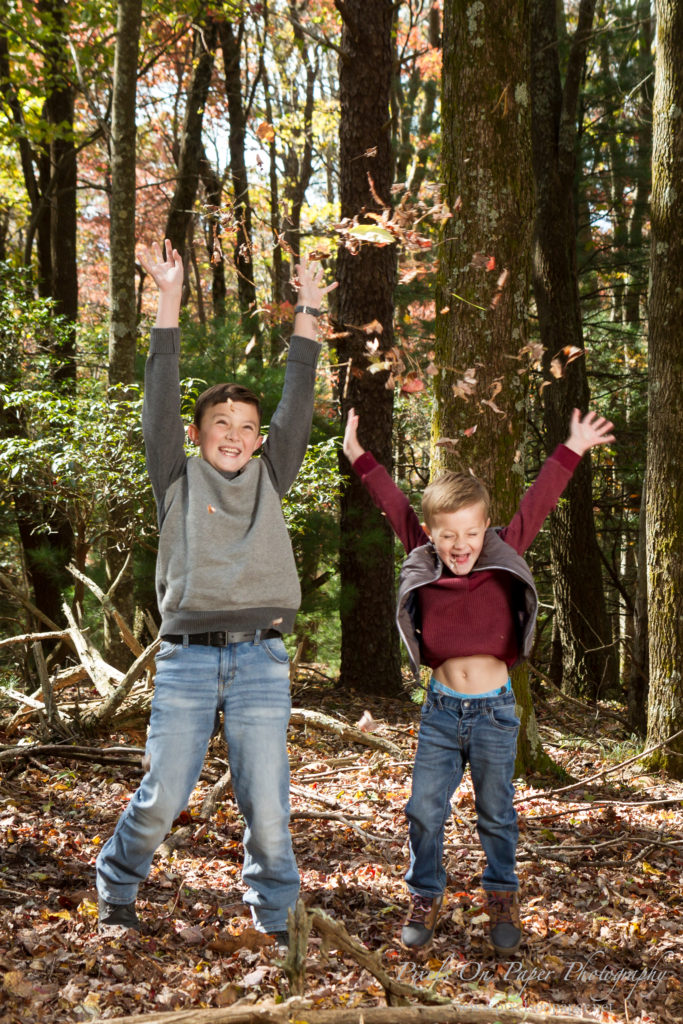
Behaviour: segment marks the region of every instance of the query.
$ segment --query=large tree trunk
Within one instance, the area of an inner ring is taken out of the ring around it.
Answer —
[[[370,190],[368,175],[372,177],[376,195],[389,207],[392,165],[389,124],[389,96],[392,67],[392,28],[395,8],[390,0],[337,0],[343,21],[339,74],[340,94],[340,165],[342,218],[380,209]],[[341,685],[362,688],[366,692],[389,694],[399,692],[401,681],[399,646],[394,621],[394,570],[392,533],[353,473],[344,486],[341,503],[340,573],[341,577]],[[367,335],[361,328],[375,320],[383,326],[377,338],[383,351],[393,345],[393,294],[396,276],[396,258],[393,245],[381,248],[364,245],[356,254],[343,247],[339,250],[337,269],[339,288],[336,328],[337,361],[345,366],[340,375],[341,411],[343,420],[352,405],[360,415],[360,442],[386,466],[391,467],[392,445],[393,392],[386,387],[386,373],[372,374],[365,372]],[[365,155],[376,150],[376,156]]]
[[[118,7],[110,145],[110,265],[109,288],[110,310],[108,383],[111,388],[120,388],[119,397],[126,397],[126,388],[134,383],[137,333],[137,313],[135,267],[136,157],[136,121],[137,67],[142,5],[141,0],[119,0]],[[130,652],[106,615],[104,640],[106,660],[120,669],[125,669],[130,661]],[[119,577],[128,552],[119,549],[111,537],[122,534],[116,522],[110,522],[111,532],[105,542],[105,565],[108,587]],[[116,603],[127,621],[132,622],[134,617],[133,575],[131,566],[119,584],[116,593]],[[131,515],[129,510],[120,507],[111,517],[117,519]]]
[[[459,197],[461,209],[449,223],[438,274],[436,341],[436,362],[441,371],[436,381],[433,438],[457,438],[455,450],[433,447],[432,472],[447,468],[471,469],[487,483],[491,492],[493,522],[504,524],[513,517],[523,492],[523,442],[525,419],[525,377],[517,373],[519,365],[513,358],[525,344],[531,249],[533,186],[530,163],[529,38],[528,8],[525,0],[511,4],[498,0],[481,6],[475,18],[464,0],[446,6],[444,22],[444,65],[442,111],[442,162],[447,202],[453,210]],[[517,770],[521,773],[546,765],[536,726],[526,671],[515,673],[514,687],[522,715]],[[470,368],[477,380],[468,399],[455,390]],[[497,281],[505,270],[509,275],[502,291],[497,292]],[[496,260],[493,272],[485,270],[491,259]],[[491,400],[499,411],[483,403]],[[463,432],[476,427],[468,437]]]
[[[648,710],[648,743],[657,743],[683,728],[683,419],[680,412],[683,389],[683,190],[683,127],[680,120],[683,107],[683,3],[679,0],[656,0],[657,34],[653,132],[653,184],[651,218],[651,284],[649,300],[649,410],[647,475],[647,538],[650,682]],[[656,763],[676,777],[683,778],[683,736],[657,752]]]
[[[564,86],[560,77],[555,0],[530,0],[532,15],[532,145],[536,195],[536,211],[533,280],[541,338],[545,347],[544,368],[549,385],[543,391],[546,435],[549,451],[566,439],[572,408],[587,409],[589,397],[585,359],[577,359],[567,367],[563,379],[555,380],[549,372],[552,357],[563,347],[584,348],[576,269],[576,221],[574,205],[574,184],[578,94],[596,0],[580,0],[578,29],[572,41]],[[605,605],[600,556],[592,510],[591,462],[586,456],[577,469],[558,508],[551,516],[551,555],[557,619],[563,650],[563,683],[567,692],[593,697],[613,691],[616,684],[617,664]]]

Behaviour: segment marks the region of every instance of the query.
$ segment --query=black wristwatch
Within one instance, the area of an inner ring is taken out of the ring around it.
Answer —
[[[294,310],[295,314],[304,313],[312,316],[317,318],[322,315],[322,310],[318,309],[305,305],[297,305]]]

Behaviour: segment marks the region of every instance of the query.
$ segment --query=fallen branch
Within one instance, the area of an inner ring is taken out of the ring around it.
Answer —
[[[93,593],[100,603],[105,613],[112,617],[118,628],[122,638],[133,654],[138,657],[144,652],[142,647],[121,615],[113,601],[111,595],[118,585],[122,576],[130,561],[130,553],[129,553],[119,574],[107,594],[89,577],[79,571],[77,567],[71,563],[67,567],[68,571]]]
[[[0,640],[0,647],[11,645],[17,643],[31,643],[44,640],[71,638],[69,630],[57,630],[45,632],[23,634],[1,639]]]
[[[110,722],[116,711],[129,693],[135,683],[153,660],[161,643],[161,638],[157,637],[133,663],[122,677],[117,687],[99,707],[84,720],[85,728],[90,729],[101,728]]]
[[[80,630],[68,604],[64,602],[62,607],[69,626],[69,631],[73,645],[81,662],[85,666],[92,681],[99,694],[104,697],[110,696],[115,690],[115,684],[121,681],[123,674],[118,670],[106,663],[85,633]]]
[[[391,976],[382,965],[379,952],[372,952],[359,940],[351,936],[343,925],[318,908],[313,908],[308,911],[312,930],[317,932],[328,946],[332,943],[345,954],[349,956],[377,979],[384,989],[388,1000],[411,996],[429,1004],[451,1004],[450,999],[435,992],[433,988],[422,988],[399,981]],[[391,1007],[392,1011],[396,1013],[396,1007]],[[365,1017],[366,1008],[362,1012]]]
[[[322,1010],[310,1009],[310,1002],[296,997],[278,1005],[271,1001],[239,1006],[138,1014],[116,1018],[117,1024],[297,1024],[301,1022],[307,1024],[492,1024],[496,1022],[503,1024],[596,1024],[597,1018],[571,1014],[539,1013],[524,1009],[519,1010],[454,1004],[439,1006],[404,1006],[339,1008]],[[111,1024],[111,1019],[99,1018],[90,1024]]]
[[[29,758],[39,755],[51,755],[60,758],[87,761],[100,764],[110,764],[139,765],[141,756],[145,753],[142,748],[102,748],[83,746],[78,746],[65,743],[18,745],[0,749],[0,762]]]
[[[533,666],[529,664],[529,671],[538,678],[557,694],[557,696],[566,702],[576,706],[584,711],[593,709],[587,707],[586,703],[570,695],[563,692],[550,678]],[[629,723],[625,716],[596,704],[594,709],[601,714],[614,719],[626,727],[629,728]]]
[[[611,767],[605,769],[587,778],[567,786],[552,790],[547,790],[537,794],[517,797],[514,802],[528,802],[534,800],[551,798],[561,793],[565,793],[591,783],[623,768],[645,757],[683,735],[683,730],[680,730],[659,743],[632,757]]]
[[[364,746],[384,751],[398,757],[403,757],[404,753],[397,745],[375,734],[367,733],[322,713],[306,709],[293,708],[290,717],[290,724],[308,726],[319,731],[330,732],[345,740],[360,744]]]

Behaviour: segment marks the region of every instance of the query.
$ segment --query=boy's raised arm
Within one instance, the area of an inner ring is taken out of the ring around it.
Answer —
[[[178,326],[183,282],[183,264],[179,253],[167,238],[163,253],[158,243],[152,243],[151,252],[143,249],[138,254],[138,259],[145,270],[154,280],[158,289],[158,305],[156,322],[151,334],[149,354],[146,365],[143,410],[143,428],[147,465],[161,519],[163,498],[169,485],[182,471],[185,463],[184,440],[185,434],[180,412],[179,361],[180,334]]]
[[[323,297],[337,286],[337,281],[325,286],[323,278],[324,272],[321,265],[312,266],[303,258],[296,268],[295,282],[298,286],[298,296],[295,310],[294,329],[289,349],[282,397],[271,419],[267,440],[262,449],[262,455],[268,462],[271,474],[280,496],[284,495],[293,482],[304,458],[308,444],[313,413],[315,372],[321,345],[316,340],[318,319]]]
[[[522,554],[527,550],[540,530],[543,523],[556,504],[582,457],[590,448],[614,441],[613,423],[591,410],[583,417],[578,409],[574,409],[571,418],[568,438],[544,463],[535,482],[524,494],[518,510],[507,527],[500,531],[501,538]]]
[[[396,485],[387,471],[374,457],[361,446],[357,436],[359,417],[352,407],[348,413],[343,443],[343,451],[376,505],[386,516],[392,528],[407,552],[427,543],[429,539],[407,497]]]

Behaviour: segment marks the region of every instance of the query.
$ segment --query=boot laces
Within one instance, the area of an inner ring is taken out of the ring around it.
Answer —
[[[421,924],[431,911],[433,902],[432,898],[418,895],[413,895],[412,902],[411,914],[409,923],[417,923]]]

